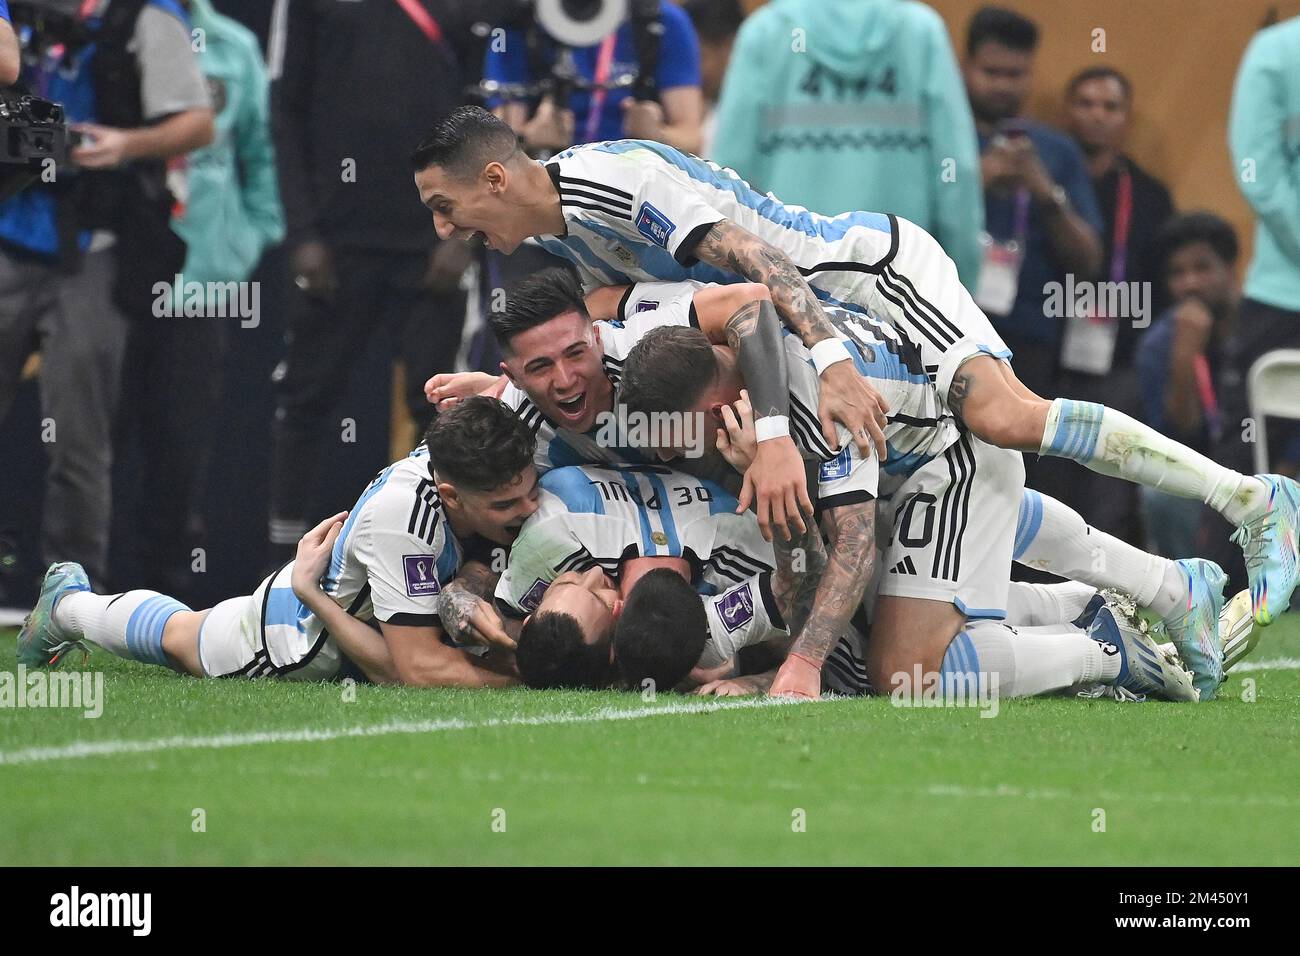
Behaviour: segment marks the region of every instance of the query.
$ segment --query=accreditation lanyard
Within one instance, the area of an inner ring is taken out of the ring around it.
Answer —
[[[1110,271],[1110,279],[1114,282],[1121,282],[1125,279],[1127,267],[1127,255],[1131,224],[1133,200],[1132,195],[1132,177],[1128,168],[1122,168],[1118,175],[1116,215],[1114,227]]]
[[[1029,191],[1022,187],[1017,189],[1014,199],[1013,230],[1013,239],[1022,254],[1027,247],[1029,225],[1029,215],[1031,200]]]
[[[1211,439],[1217,442],[1222,432],[1222,419],[1208,359],[1205,354],[1199,354],[1192,359],[1197,388]]]
[[[594,80],[594,87],[590,101],[586,125],[584,142],[596,142],[601,117],[607,94],[605,87],[612,69],[614,54],[617,41],[617,31],[607,36],[602,42],[598,52]]]

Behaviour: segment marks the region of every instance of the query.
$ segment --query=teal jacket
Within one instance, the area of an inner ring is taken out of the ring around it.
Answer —
[[[1300,17],[1296,17],[1259,32],[1248,45],[1235,82],[1229,129],[1229,139],[1240,188],[1258,218],[1254,244],[1254,258],[1247,273],[1245,292],[1249,298],[1289,311],[1300,311]]]
[[[215,118],[214,142],[188,155],[185,208],[171,226],[189,244],[183,273],[186,283],[244,281],[252,274],[265,248],[283,239],[284,227],[269,126],[268,79],[256,35],[235,21],[214,11],[209,0],[189,0],[199,64],[208,82]]]
[[[895,213],[930,231],[955,261],[964,285],[974,288],[981,260],[979,236],[985,222],[976,130],[958,65],[942,18],[933,9],[912,0],[774,0],[746,19],[737,37],[720,98],[713,160],[781,199],[829,216],[857,210]]]

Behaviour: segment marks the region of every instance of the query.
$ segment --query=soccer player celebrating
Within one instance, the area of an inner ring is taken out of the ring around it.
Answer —
[[[757,193],[732,172],[658,143],[636,140],[595,143],[566,150],[544,164],[527,159],[508,126],[477,107],[461,107],[426,136],[413,155],[416,185],[441,238],[479,239],[508,254],[527,237],[538,237],[545,248],[572,261],[588,286],[651,280],[755,281],[767,285],[780,316],[808,347],[820,373],[837,387],[824,392],[818,419],[831,443],[830,417],[848,426],[855,441],[870,436],[883,456],[886,402],[857,375],[818,306],[817,297],[884,318],[919,351],[923,370],[935,383],[946,409],[960,418],[973,435],[997,447],[1069,458],[1095,471],[1206,502],[1238,527],[1237,538],[1244,548],[1255,618],[1263,625],[1285,610],[1300,579],[1300,484],[1275,475],[1246,476],[1225,468],[1121,413],[1098,404],[1041,398],[1021,384],[1007,362],[1009,352],[959,280],[953,262],[924,230],[896,216],[857,211],[829,218]],[[759,425],[766,432],[784,424]]]
[[[837,455],[817,446],[806,428],[794,429],[804,455],[820,461],[818,505],[828,539],[829,563],[819,582],[812,610],[770,692],[814,697],[822,661],[862,600],[874,557],[875,499],[878,481],[891,507],[883,516],[890,528],[867,656],[870,679],[877,689],[891,688],[895,675],[921,670],[955,680],[997,673],[1002,694],[1027,697],[1082,683],[1118,683],[1135,693],[1163,692],[1177,699],[1195,699],[1190,677],[1158,656],[1151,641],[1108,615],[1088,631],[1064,626],[1031,642],[996,620],[1005,616],[1012,554],[1022,500],[1023,466],[1017,453],[980,442],[941,408],[936,390],[919,368],[919,354],[889,326],[861,315],[829,308],[828,314],[861,373],[884,392],[894,411],[886,435],[889,452],[878,477],[876,460],[860,461],[852,444]],[[745,383],[727,349],[710,344],[696,329],[666,326],[646,332],[624,362],[621,397],[633,414],[703,414],[721,422],[721,410],[735,400]],[[1196,641],[1215,626],[1221,604],[1221,577],[1185,591],[1198,613],[1186,617],[1184,640]],[[815,406],[818,383],[803,345],[789,335],[791,409]],[[1207,563],[1194,566],[1205,577],[1218,570]],[[678,451],[667,447],[660,456],[670,460]]]
[[[345,655],[371,680],[429,686],[484,687],[515,683],[511,664],[445,644],[438,616],[438,594],[457,574],[467,550],[480,538],[508,546],[537,503],[532,437],[517,417],[492,399],[470,399],[433,420],[423,443],[409,456],[385,468],[367,487],[350,512],[327,519],[305,537],[296,559],[265,579],[252,595],[226,600],[209,610],[193,611],[172,598],[145,589],[104,596],[92,592],[84,571],[74,563],[55,564],[48,570],[37,605],[18,636],[18,660],[29,666],[51,665],[88,641],[115,655],[201,677],[273,677],[291,680],[321,680],[339,676]]]
[[[672,689],[691,676],[711,679],[732,670],[739,652],[767,641],[778,661],[789,647],[788,618],[799,624],[807,615],[810,588],[824,566],[815,527],[808,534],[817,539],[805,561],[794,561],[795,548],[805,538],[776,539],[775,547],[762,539],[752,514],[737,512],[737,499],[718,485],[661,466],[645,465],[619,468],[576,466],[551,470],[542,477],[540,507],[523,527],[494,593],[500,605],[515,615],[526,616],[518,641],[519,672],[528,685],[540,687],[603,687],[618,677],[630,689]],[[865,675],[859,638],[838,643],[826,672],[826,687],[841,693],[860,693]],[[737,403],[740,415],[748,415],[747,397]]]
[[[435,375],[425,388],[432,402],[465,393],[465,389],[495,395],[517,412],[537,437],[536,465],[541,472],[563,465],[645,463],[643,452],[620,440],[619,430],[602,426],[615,411],[622,364],[627,353],[647,330],[667,324],[698,327],[714,343],[730,345],[748,381],[754,382],[753,399],[761,408],[778,409],[783,419],[790,415],[786,351],[781,342],[781,326],[763,287],[753,284],[699,288],[699,284],[647,286],[638,297],[629,286],[611,296],[603,290],[586,298],[568,271],[556,268],[542,271],[512,287],[504,311],[491,315],[491,326],[504,355],[501,378],[474,373]],[[766,470],[750,469],[742,500],[747,508],[752,494],[763,534],[770,539],[773,527],[786,534],[803,529],[802,515],[811,513],[806,478],[795,443],[787,433],[767,433],[760,446],[777,451],[764,461]],[[713,460],[683,464],[681,470],[706,476],[726,470],[725,463]],[[810,427],[819,428],[814,415]]]

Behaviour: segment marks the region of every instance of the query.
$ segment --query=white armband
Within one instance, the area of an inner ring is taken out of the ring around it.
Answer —
[[[787,416],[772,415],[759,419],[755,422],[756,441],[760,442],[774,438],[785,437],[790,434],[789,425],[789,420]]]
[[[851,360],[851,356],[845,343],[837,338],[830,338],[817,343],[809,350],[812,361],[819,377],[832,365],[845,360]]]

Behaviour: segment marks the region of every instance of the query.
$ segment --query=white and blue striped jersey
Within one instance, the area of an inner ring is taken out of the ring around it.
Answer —
[[[736,514],[737,499],[716,484],[659,466],[600,467],[587,465],[555,469],[542,476],[539,509],[526,521],[511,550],[507,567],[497,585],[496,598],[508,611],[520,616],[536,609],[550,583],[562,573],[599,567],[617,582],[624,561],[639,557],[682,557],[692,568],[692,583],[704,599],[711,632],[720,643],[718,664],[740,647],[786,631],[770,587],[774,561],[772,545],[763,539],[753,514]]]
[[[789,372],[791,434],[804,458],[820,462],[817,498],[822,507],[863,499],[859,492],[888,496],[901,480],[949,447],[961,433],[958,424],[940,402],[938,392],[924,370],[919,351],[892,326],[866,314],[826,305],[822,306],[839,339],[844,342],[858,370],[887,401],[890,409],[885,433],[888,453],[880,476],[875,459],[863,462],[843,426],[836,428],[842,451],[837,455],[825,443],[816,414],[822,386],[809,352],[797,336],[783,329]],[[704,282],[678,282],[670,283],[638,283],[627,297],[632,301],[658,301],[660,308],[679,315]]]
[[[462,562],[462,549],[442,511],[440,498],[430,474],[428,449],[422,445],[409,456],[388,466],[372,480],[351,510],[333,548],[330,563],[321,585],[337,604],[359,620],[411,626],[440,625],[436,603],[443,587],[454,578]],[[320,620],[299,601],[291,588],[292,561],[272,577],[261,613],[263,640],[272,663],[279,669],[310,658],[328,637]]]
[[[923,229],[894,215],[853,211],[830,217],[758,193],[733,171],[659,143],[641,140],[618,140],[574,146],[544,163],[560,198],[567,234],[537,237],[544,249],[573,263],[587,288],[640,281],[693,279],[723,283],[742,281],[743,277],[695,259],[694,248],[714,224],[727,219],[787,254],[822,300],[854,311],[867,310],[894,326],[920,349],[924,371],[936,380],[944,397],[957,367],[974,353],[1007,357],[1010,352],[959,281],[953,262]]]
[[[532,431],[536,440],[534,462],[540,475],[554,468],[586,464],[644,464],[652,461],[646,450],[605,444],[598,440],[600,433],[600,422],[588,433],[580,433],[559,426],[545,417],[523,389],[510,381],[499,399],[514,411]],[[615,389],[613,405],[618,406],[617,390],[621,379],[623,362],[630,350],[650,328],[668,325],[697,325],[688,295],[685,308],[659,308],[658,300],[634,303],[625,295],[616,320],[592,323],[599,334],[604,372]],[[684,285],[665,283],[665,296],[674,295],[679,298]]]

